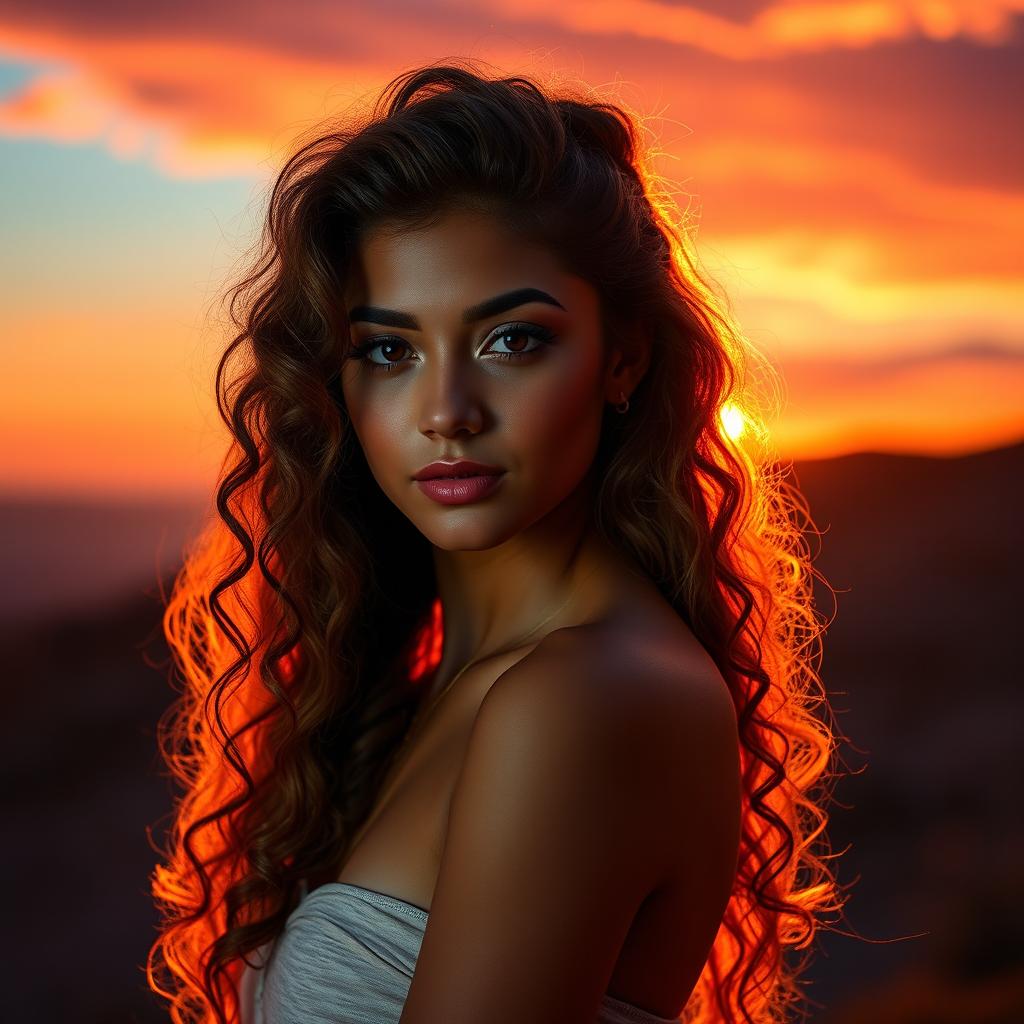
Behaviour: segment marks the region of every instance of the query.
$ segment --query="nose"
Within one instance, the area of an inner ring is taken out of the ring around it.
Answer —
[[[467,380],[467,375],[452,366],[452,372],[440,372],[433,375],[433,380],[425,379],[432,375],[424,375],[423,385],[424,391],[420,409],[420,429],[426,436],[439,435],[446,437],[453,436],[464,429],[473,434],[480,432],[484,423],[484,410],[480,395],[474,385]]]

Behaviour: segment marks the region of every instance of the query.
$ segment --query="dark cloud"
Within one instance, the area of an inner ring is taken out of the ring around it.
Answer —
[[[857,50],[836,49],[821,53],[793,54],[780,61],[758,62],[745,72],[812,94],[822,111],[819,122],[807,125],[808,133],[822,142],[838,142],[885,152],[914,164],[928,180],[947,183],[969,183],[1013,190],[1024,184],[1024,133],[1020,129],[1019,103],[1011,97],[1024,95],[1024,15],[1013,17],[1013,37],[1003,46],[987,46],[962,37],[942,42],[921,38],[910,38]]]
[[[306,56],[320,60],[336,60],[341,68],[349,61],[385,62],[384,41],[419,24],[438,30],[477,32],[496,20],[485,8],[455,11],[413,0],[375,0],[374,5],[323,0],[304,0],[291,4],[236,0],[213,4],[192,0],[172,3],[167,0],[141,4],[120,0],[94,5],[66,0],[27,5],[19,0],[0,0],[0,21],[33,28],[67,32],[86,38],[178,38],[213,43],[221,42],[232,47],[255,45],[293,56]]]
[[[684,8],[692,8],[707,14],[724,18],[739,23],[747,23],[764,10],[776,5],[776,0],[660,0],[666,6]]]

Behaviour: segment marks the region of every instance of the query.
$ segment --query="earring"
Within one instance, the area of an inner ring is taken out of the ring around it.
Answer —
[[[620,402],[614,406],[616,413],[625,414],[629,408],[629,402],[624,393],[625,392],[620,392]]]

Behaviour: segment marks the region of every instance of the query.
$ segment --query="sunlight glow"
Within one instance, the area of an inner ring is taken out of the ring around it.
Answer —
[[[741,409],[735,403],[727,402],[720,409],[719,416],[724,432],[730,440],[737,441],[744,433],[746,429],[746,420]]]

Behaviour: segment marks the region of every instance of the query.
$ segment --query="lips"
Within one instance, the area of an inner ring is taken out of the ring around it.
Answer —
[[[413,476],[413,480],[452,479],[498,475],[504,472],[503,468],[470,460],[457,460],[453,462],[436,461],[422,468]]]
[[[437,503],[444,506],[465,505],[482,501],[499,489],[505,477],[505,471],[495,473],[477,474],[466,477],[438,477],[415,480],[416,485],[423,494]]]

